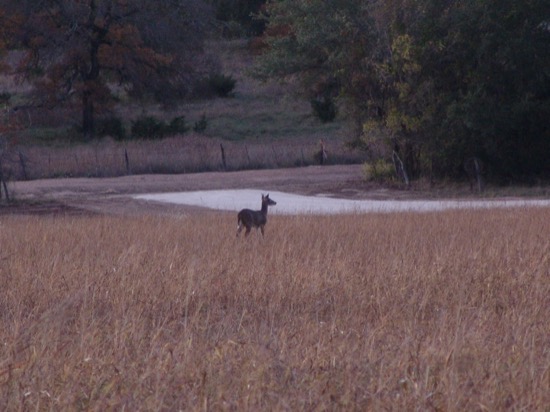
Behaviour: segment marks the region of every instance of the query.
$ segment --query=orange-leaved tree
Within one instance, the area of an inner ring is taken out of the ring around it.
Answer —
[[[116,84],[124,86],[130,93],[141,94],[150,91],[158,97],[160,90],[184,89],[197,65],[193,64],[200,57],[203,35],[207,27],[208,9],[201,0],[161,0],[153,2],[141,0],[27,0],[14,4],[10,1],[0,0],[0,10],[4,11],[4,21],[18,22],[11,32],[12,46],[25,50],[25,56],[19,63],[18,72],[23,78],[34,83],[36,92],[34,104],[49,106],[77,99],[82,108],[82,131],[87,138],[94,135],[94,115],[97,110],[107,107],[113,100],[110,86]]]

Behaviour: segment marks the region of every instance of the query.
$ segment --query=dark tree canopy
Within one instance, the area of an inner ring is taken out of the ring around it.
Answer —
[[[254,36],[259,35],[263,32],[265,25],[263,21],[254,17],[261,11],[267,0],[209,0],[215,10],[216,18],[221,22],[226,23],[237,23],[241,28],[245,35],[250,36]]]
[[[337,97],[356,121],[360,145],[370,150],[385,141],[389,151],[398,150],[412,176],[423,174],[459,175],[466,159],[475,156],[483,161],[492,177],[505,180],[550,177],[550,4],[547,0],[489,2],[481,0],[452,1],[424,0],[389,0],[382,2],[370,0],[280,0],[268,4],[266,36],[267,50],[258,60],[256,71],[260,77],[301,76],[305,93],[327,93]]]
[[[142,0],[29,0],[16,3],[0,0],[0,10],[6,11],[1,19],[12,28],[11,47],[23,48],[26,52],[18,67],[19,74],[36,85],[36,98],[39,104],[52,105],[77,99],[82,104],[82,128],[85,135],[92,136],[94,131],[94,115],[97,110],[107,107],[112,100],[110,85],[118,84],[128,88],[129,92],[138,95],[149,93],[164,98],[163,90],[184,94],[190,78],[199,69],[203,38],[207,28],[210,10],[201,0],[160,0],[153,2]]]

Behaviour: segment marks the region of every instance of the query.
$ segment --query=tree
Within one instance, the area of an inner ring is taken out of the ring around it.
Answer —
[[[453,60],[452,65],[464,73],[459,79],[463,86],[460,94],[456,94],[455,103],[449,106],[452,110],[447,117],[459,132],[454,142],[460,143],[465,154],[479,156],[488,164],[492,173],[500,179],[531,179],[536,176],[550,176],[550,161],[547,156],[550,151],[550,56],[550,29],[547,22],[550,17],[550,3],[538,0],[517,3],[511,0],[496,3],[475,1],[468,8],[458,7],[454,9],[455,23],[449,35],[460,47],[452,47],[460,60]],[[460,50],[466,53],[466,60],[458,55]]]
[[[374,74],[372,61],[367,57],[376,49],[373,24],[368,8],[360,0],[344,1],[340,0],[318,1],[290,1],[286,0],[268,4],[267,14],[268,22],[266,33],[267,52],[258,58],[257,74],[261,77],[291,77],[300,76],[305,94],[311,99],[326,100],[344,95],[348,99],[354,100],[358,84],[372,86],[376,83],[366,80]],[[355,101],[352,106],[353,110],[361,110],[361,102]],[[379,92],[370,88],[371,93],[378,96]]]
[[[550,163],[545,155],[550,149],[550,124],[542,119],[550,117],[550,51],[548,47],[550,36],[547,20],[550,15],[550,4],[541,0],[517,3],[513,1],[487,2],[474,0],[462,2],[441,2],[430,0],[398,1],[393,13],[392,38],[408,38],[411,61],[416,64],[417,70],[406,78],[406,92],[399,97],[396,113],[402,116],[416,111],[416,125],[421,137],[424,165],[439,174],[455,176],[462,172],[465,159],[473,157],[482,159],[493,177],[499,179],[528,179],[550,175]],[[394,60],[394,69],[404,73],[406,65]]]
[[[303,0],[299,1],[281,0],[268,5],[266,35],[267,51],[258,60],[258,75],[266,77],[299,76],[306,93],[324,92],[337,97],[356,121],[361,146],[370,148],[384,142],[388,149],[385,156],[397,151],[411,177],[431,173],[455,176],[462,170],[464,160],[473,156],[483,159],[493,176],[500,178],[529,178],[535,176],[550,176],[550,162],[546,157],[550,150],[550,121],[550,93],[550,3],[544,0],[488,2],[480,0],[453,1],[423,0],[390,0],[383,2],[368,0]]]
[[[256,36],[261,34],[264,29],[264,22],[254,17],[259,12],[265,4],[267,0],[209,0],[209,1],[215,9],[216,18],[225,24],[232,23],[236,23],[240,26],[242,33],[251,36]]]
[[[161,0],[154,2],[142,0],[56,0],[24,1],[17,4],[4,0],[0,4],[10,17],[2,20],[19,21],[13,33],[13,46],[26,49],[26,55],[18,67],[19,74],[36,85],[36,93],[38,104],[51,106],[77,99],[82,106],[82,130],[85,136],[92,137],[94,133],[94,118],[96,111],[109,105],[113,101],[110,85],[118,83],[127,87],[131,93],[142,95],[150,90],[159,97],[159,90],[177,90],[185,85],[195,70],[194,63],[198,66],[203,36],[207,28],[208,9],[200,0]],[[171,79],[171,87],[167,87],[167,79]]]

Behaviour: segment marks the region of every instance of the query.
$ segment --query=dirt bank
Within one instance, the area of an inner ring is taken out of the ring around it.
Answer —
[[[134,198],[133,195],[140,194],[231,189],[257,189],[261,191],[277,191],[300,195],[323,195],[327,197],[356,200],[405,200],[442,199],[480,199],[479,195],[471,193],[467,185],[439,188],[421,188],[419,184],[406,191],[397,185],[390,187],[364,182],[361,165],[336,165],[334,166],[313,166],[298,168],[240,171],[236,172],[212,172],[192,174],[166,175],[135,175],[112,178],[67,178],[11,182],[9,186],[13,201],[10,203],[0,202],[0,215],[13,214],[60,214],[64,215],[105,214],[124,215],[201,213],[212,212],[212,210],[194,206],[155,202]],[[482,196],[502,200],[518,199],[518,196],[487,196]],[[549,198],[543,193],[533,193],[538,198]],[[526,194],[522,199],[533,197]],[[255,201],[250,207],[256,207]]]
[[[360,165],[339,165],[326,167],[314,166],[301,168],[241,171],[235,172],[214,172],[191,174],[167,175],[137,175],[112,178],[67,178],[11,182],[10,191],[15,201],[10,204],[0,206],[0,214],[79,214],[96,213],[119,214],[123,215],[147,213],[178,213],[197,212],[203,209],[195,207],[165,204],[132,199],[130,195],[136,194],[200,190],[251,188],[275,190],[305,195],[326,194],[351,199],[381,198],[411,196],[409,192],[397,190],[387,190],[367,185],[362,178]]]

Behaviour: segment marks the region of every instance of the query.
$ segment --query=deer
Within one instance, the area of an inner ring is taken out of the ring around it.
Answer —
[[[250,232],[252,227],[260,228],[263,237],[264,235],[264,228],[267,222],[268,206],[272,206],[276,205],[276,202],[270,198],[268,193],[265,197],[262,193],[262,203],[261,210],[255,211],[248,209],[242,209],[238,214],[238,223],[237,232],[236,236],[238,237],[243,228],[246,227],[245,236],[248,236]]]

